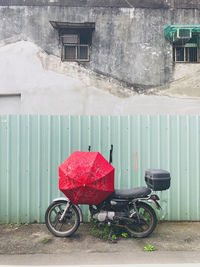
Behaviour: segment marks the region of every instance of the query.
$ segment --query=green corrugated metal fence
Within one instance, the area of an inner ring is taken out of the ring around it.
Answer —
[[[57,116],[1,115],[0,120],[0,223],[17,222],[43,222],[45,211],[52,199],[61,195],[58,189],[58,165],[62,162],[75,150],[86,151],[91,144],[92,151],[100,151],[105,158],[109,159],[110,144],[114,144],[113,159],[113,164],[115,168],[115,188],[127,188],[145,185],[144,176],[145,168],[160,168],[171,171],[171,189],[160,193],[162,210],[159,214],[161,219],[170,220],[200,220],[200,157],[200,117],[196,116],[187,117],[171,116],[161,116],[141,115],[121,117],[81,116]],[[84,216],[87,220],[87,207],[83,207]]]

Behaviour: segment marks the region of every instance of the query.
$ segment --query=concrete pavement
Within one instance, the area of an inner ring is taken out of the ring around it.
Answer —
[[[116,251],[111,253],[77,253],[55,254],[14,255],[0,255],[0,265],[16,265],[35,266],[33,265],[42,266],[46,265],[51,266],[61,265],[58,267],[65,266],[78,266],[82,265],[83,266],[88,265],[97,267],[99,265],[103,265],[124,266],[129,266],[138,264],[141,266],[141,264],[150,266],[151,265],[160,264],[158,265],[167,264],[178,264],[182,266],[184,264],[195,264],[196,266],[200,266],[200,255],[199,251],[165,251],[167,252],[160,251],[146,252],[132,251],[120,253]]]
[[[90,224],[82,224],[77,232],[71,238],[57,238],[49,233],[45,225],[38,224],[17,226],[16,224],[11,228],[7,225],[0,225],[0,265],[24,266],[71,266],[90,265],[88,266],[109,265],[117,267],[120,266],[124,267],[134,265],[151,264],[156,265],[171,264],[194,264],[200,267],[200,222],[164,222],[158,224],[157,228],[151,236],[143,239],[126,238],[119,238],[118,243],[109,242],[97,238],[91,234]],[[144,247],[149,244],[153,245],[157,251],[144,251]]]
[[[155,264],[124,264],[122,265],[95,265],[95,267],[107,267],[105,266],[112,267],[144,267],[155,267]],[[167,267],[173,267],[171,266],[180,267],[188,267],[193,266],[191,267],[196,267],[200,266],[199,264],[193,264],[189,263],[191,264],[156,264],[156,267],[162,266]],[[51,267],[78,267],[82,266],[87,267],[91,267],[94,265],[54,265]],[[24,265],[18,266],[20,265],[12,265],[12,267],[24,267]],[[8,267],[8,265],[0,265],[0,267]],[[29,267],[32,265],[28,265],[25,267]],[[36,267],[42,267],[42,265],[38,266]]]

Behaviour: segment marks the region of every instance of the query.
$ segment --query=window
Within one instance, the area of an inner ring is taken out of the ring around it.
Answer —
[[[198,51],[197,47],[193,47],[179,46],[174,46],[173,49],[173,58],[174,62],[197,62],[198,60]]]
[[[173,48],[173,61],[176,62],[192,63],[196,63],[200,62],[200,25],[169,25],[165,28],[164,32],[166,40],[167,40],[172,44]]]
[[[198,35],[191,34],[190,37],[192,38],[189,38],[189,32],[186,39],[177,39],[173,44],[173,58],[174,62],[198,62]],[[184,34],[179,30],[178,34],[182,36]],[[186,37],[186,32],[184,32],[184,33]],[[183,32],[183,29],[182,30]]]
[[[68,34],[61,36],[62,44],[62,58],[63,60],[72,61],[89,61],[89,44],[80,44],[80,39],[79,35],[73,35]]]
[[[179,30],[177,34],[178,38],[180,35],[181,37],[177,39],[175,38],[174,37],[173,48],[173,58],[174,62],[198,62],[198,49],[199,51],[198,45],[199,41],[199,37],[197,34],[193,34],[192,35],[191,30],[187,34],[186,29],[180,29]],[[184,39],[182,36],[183,36],[183,33],[184,33]],[[184,30],[186,31],[183,32],[183,31]],[[189,34],[190,32],[190,36]]]
[[[86,62],[90,60],[90,53],[92,42],[92,34],[95,27],[95,23],[80,23],[56,22],[50,21],[51,24],[54,28],[58,30],[60,43],[61,43],[62,49],[61,57],[63,61],[71,61]]]

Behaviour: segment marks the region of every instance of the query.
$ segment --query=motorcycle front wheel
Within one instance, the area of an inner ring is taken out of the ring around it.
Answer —
[[[133,208],[133,206],[131,212],[133,212],[132,215],[133,222],[126,222],[126,224],[124,226],[130,234],[134,237],[138,237],[143,238],[149,236],[154,230],[157,224],[157,218],[155,212],[153,208],[147,204],[143,202],[138,202],[136,205],[138,210],[139,216],[139,221],[137,215]]]
[[[78,228],[80,224],[80,217],[78,212],[76,208],[73,204],[71,204],[67,211],[65,216],[61,222],[60,219],[66,207],[67,203],[66,201],[60,200],[56,202],[53,202],[47,209],[45,215],[45,222],[48,229],[52,234],[58,237],[68,237],[72,235]]]

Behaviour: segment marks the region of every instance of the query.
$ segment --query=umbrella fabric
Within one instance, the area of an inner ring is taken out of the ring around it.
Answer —
[[[98,152],[82,152],[76,151],[64,162],[59,166],[59,189],[69,198],[72,203],[77,204],[83,204],[96,205],[103,201],[107,197],[114,191],[114,167]]]

